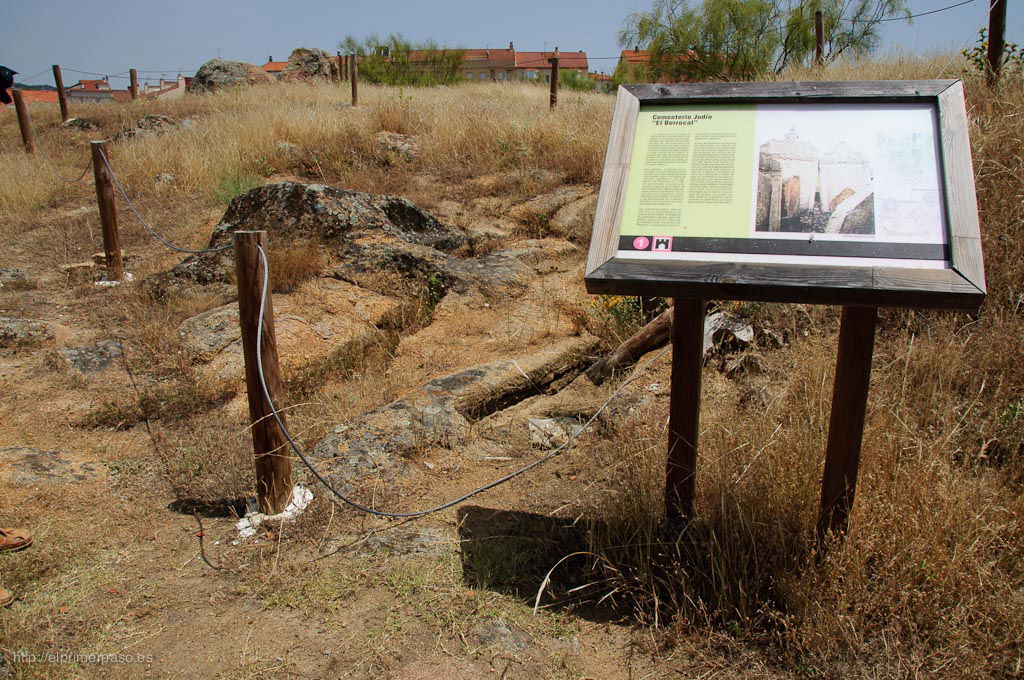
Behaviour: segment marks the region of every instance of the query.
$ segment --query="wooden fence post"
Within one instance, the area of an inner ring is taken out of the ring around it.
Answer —
[[[344,68],[342,55],[339,50],[336,59],[338,71],[338,83],[345,81],[344,74]]]
[[[988,68],[986,76],[987,81],[990,86],[997,83],[1000,75],[1002,61],[1005,44],[1006,0],[991,0],[989,19],[988,44],[987,57]]]
[[[877,314],[875,307],[843,307],[825,463],[823,474],[817,534],[820,548],[829,533],[843,534],[847,531],[849,514],[853,506],[867,403]]]
[[[550,108],[555,109],[557,105],[558,91],[559,58],[559,57],[556,56],[549,59],[551,66],[550,91]]]
[[[130,91],[132,100],[137,99],[138,95],[138,90],[137,71],[135,68],[131,68],[129,72],[130,78],[130,82],[129,91]]]
[[[256,355],[257,339],[259,335],[258,320],[264,276],[270,276],[263,269],[258,247],[266,248],[266,231],[237,231],[233,234],[240,321],[248,401],[253,444],[258,507],[264,514],[276,514],[284,510],[292,497],[294,485],[287,441],[273,414],[262,389]],[[282,403],[282,382],[278,359],[272,301],[268,286],[268,295],[265,305],[261,349],[264,381],[271,398],[277,406]]]
[[[824,61],[824,43],[823,20],[823,13],[819,10],[815,12],[814,19],[815,41],[815,55],[814,60],[816,65],[822,65]]]
[[[15,105],[17,118],[26,153],[31,155],[35,154],[35,140],[29,116],[30,115],[21,90],[13,89],[11,91]]]
[[[61,70],[59,65],[53,65],[52,68],[57,91],[62,121],[65,122],[70,118],[67,98],[62,78]]]
[[[349,59],[350,67],[349,73],[351,84],[352,107],[358,107],[358,68],[357,55],[350,55]]]
[[[672,358],[668,450],[666,469],[665,503],[666,515],[670,521],[677,522],[693,516],[701,389],[701,376],[704,352],[703,344],[704,332],[705,305],[704,300],[674,299],[673,323],[671,328]]]
[[[103,157],[107,157],[106,141],[91,141],[91,150],[97,199],[101,222],[104,250],[109,281],[124,281],[124,274],[116,207],[114,199],[114,189],[110,174]]]

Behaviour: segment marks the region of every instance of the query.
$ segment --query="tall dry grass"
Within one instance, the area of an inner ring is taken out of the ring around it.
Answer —
[[[665,406],[613,426],[612,437],[593,442],[587,453],[605,473],[603,491],[580,500],[590,524],[590,547],[605,593],[642,620],[666,624],[664,643],[706,638],[757,647],[783,673],[816,678],[1018,678],[1024,675],[1024,330],[1024,133],[1024,90],[1019,79],[1008,79],[996,92],[971,76],[965,79],[989,296],[978,315],[884,309],[880,319],[855,510],[846,543],[832,545],[824,557],[814,554],[814,529],[830,405],[838,324],[836,309],[754,304],[744,308],[753,321],[787,331],[792,343],[785,350],[761,352],[766,374],[725,379],[708,366],[704,381],[715,397],[703,405],[696,519],[681,536],[661,526],[665,430]],[[856,79],[891,76],[932,77],[935,60],[916,63],[844,65],[785,74],[798,79]]]

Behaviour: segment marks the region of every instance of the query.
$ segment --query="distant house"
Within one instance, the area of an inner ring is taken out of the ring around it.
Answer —
[[[649,67],[651,58],[648,50],[642,50],[638,48],[631,50],[622,50],[616,69],[616,76],[620,82],[643,82],[650,79]],[[695,60],[697,55],[692,51],[685,55],[675,55],[672,59],[681,63],[685,63]],[[688,80],[684,75],[676,79],[668,79],[658,78],[659,82],[684,82]]]
[[[518,78],[526,80],[542,80],[550,83],[551,71],[551,59],[559,57],[559,71],[575,71],[582,75],[586,75],[589,68],[587,56],[584,51],[572,52],[561,52],[557,49],[553,52],[516,52],[515,67]]]
[[[163,99],[168,99],[181,97],[185,94],[187,86],[191,82],[192,78],[183,76],[179,73],[176,80],[169,80],[161,79],[159,85],[153,86],[147,84],[143,96],[150,98]]]
[[[275,78],[279,78],[284,71],[288,63],[287,61],[274,61],[272,56],[269,56],[267,63],[261,66],[261,69]]]
[[[549,83],[551,68],[550,59],[556,56],[560,59],[559,66],[561,70],[573,70],[585,75],[588,69],[587,57],[585,52],[549,52],[525,52],[515,50],[514,43],[510,42],[508,49],[475,48],[459,50],[462,54],[461,61],[458,69],[461,76],[470,81],[483,81],[504,82],[516,80],[542,80]],[[414,50],[409,53],[409,61],[414,67],[418,65],[424,68],[429,64],[435,64],[443,54],[454,50]]]
[[[116,101],[124,102],[131,101],[131,93],[127,90],[114,90],[106,80],[81,80],[77,83],[65,89],[70,103],[82,104],[101,103]]]

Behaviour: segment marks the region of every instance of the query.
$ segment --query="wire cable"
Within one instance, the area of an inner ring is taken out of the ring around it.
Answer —
[[[200,249],[196,250],[181,247],[173,243],[165,238],[153,229],[145,220],[128,196],[117,175],[114,171],[107,157],[105,152],[101,150],[100,154],[105,166],[109,172],[114,183],[126,203],[137,219],[148,232],[152,236],[170,249],[187,254],[203,254],[220,252],[225,250],[232,246],[230,242],[216,248]]]
[[[544,456],[508,474],[458,497],[427,509],[410,512],[387,512],[374,509],[353,500],[341,493],[323,477],[310,462],[305,454],[297,444],[284,423],[270,395],[265,381],[262,360],[262,346],[263,324],[269,283],[267,255],[261,246],[257,246],[263,271],[263,276],[256,342],[256,360],[261,389],[274,418],[292,449],[317,480],[322,485],[337,498],[350,507],[375,516],[399,519],[419,517],[441,511],[459,504],[477,495],[507,482],[547,462],[561,453],[584,431],[595,421],[616,396],[646,368],[666,352],[668,348],[663,349],[643,365],[634,370],[633,374],[622,383],[584,424],[577,432],[568,437],[565,442]]]

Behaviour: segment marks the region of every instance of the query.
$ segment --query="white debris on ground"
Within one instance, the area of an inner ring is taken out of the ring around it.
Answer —
[[[258,511],[253,503],[248,507],[246,515],[240,520],[235,525],[241,539],[246,539],[255,535],[258,527],[264,522],[269,522],[293,519],[304,511],[313,497],[312,491],[300,485],[296,484],[293,489],[292,499],[282,512],[271,515],[267,515]]]
[[[94,282],[96,287],[115,287],[123,283],[130,283],[134,281],[134,277],[132,273],[128,272],[124,272],[124,281],[110,280],[102,280]]]

